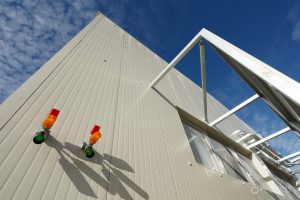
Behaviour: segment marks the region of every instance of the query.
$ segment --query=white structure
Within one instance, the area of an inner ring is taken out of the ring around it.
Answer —
[[[286,167],[287,161],[264,142],[246,147],[252,140],[257,141],[262,139],[258,134],[238,118],[234,113],[259,97],[264,99],[292,130],[299,131],[299,84],[213,34],[204,29],[168,64],[100,13],[96,18],[68,43],[0,106],[0,199],[166,199],[203,199],[207,200],[258,199],[300,199],[296,177]],[[206,43],[210,44],[247,82],[258,93],[230,111],[206,92],[205,63],[205,51],[204,47]],[[172,69],[187,52],[200,41],[203,90],[175,69]],[[60,109],[60,114],[44,143],[37,145],[32,142],[33,137],[51,108]],[[96,151],[94,158],[87,159],[80,149],[82,143],[88,139],[90,129],[95,124],[101,125],[102,139],[93,147]],[[253,137],[242,135],[253,133]]]

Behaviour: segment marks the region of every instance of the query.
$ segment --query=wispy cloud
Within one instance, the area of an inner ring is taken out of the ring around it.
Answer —
[[[300,18],[297,24],[296,24],[294,29],[292,33],[292,39],[298,41],[300,41]]]
[[[230,108],[234,107],[240,103],[253,95],[255,93],[247,85],[236,73],[236,72],[231,71],[226,77],[226,79],[219,88],[214,89],[211,93],[214,96],[224,104],[228,106]]]
[[[287,19],[295,23],[296,22],[299,20],[300,16],[299,10],[300,8],[300,2],[298,1],[296,1],[290,9],[287,14]]]
[[[108,17],[112,19],[123,28],[140,40],[145,44],[149,44],[155,47],[161,46],[162,41],[159,37],[161,32],[161,28],[167,25],[165,18],[163,15],[167,15],[160,9],[157,8],[162,6],[162,1],[156,1],[146,0],[142,1],[126,0],[102,0],[104,1],[99,1],[98,6],[101,8],[100,11],[103,11]],[[170,7],[173,3],[168,3]]]
[[[294,27],[292,33],[292,39],[296,41],[300,41],[300,11],[299,13],[300,7],[300,2],[298,1],[292,6],[287,15],[287,19],[292,23]]]
[[[112,19],[118,24],[136,37],[149,44],[159,45],[159,38],[155,37],[151,32],[160,30],[155,27],[156,24],[162,24],[164,20],[159,20],[160,11],[156,10],[154,5],[149,1],[141,2],[133,7],[131,2],[120,0],[105,0],[101,1],[93,0],[88,1],[84,0],[43,0],[39,1],[29,0],[2,0],[0,3],[0,91],[0,103],[6,98],[15,90],[40,67],[66,43],[89,22],[93,19],[97,10],[99,10]]]
[[[269,143],[277,150],[283,154],[281,155],[288,155],[292,153],[294,153],[300,150],[300,141],[297,135],[295,135],[292,131],[270,141]]]
[[[13,1],[5,0],[0,2],[0,63],[0,103],[40,67],[46,61],[87,23],[95,14],[95,8],[92,2],[84,5],[84,1],[38,1],[40,2],[27,0],[23,1]]]

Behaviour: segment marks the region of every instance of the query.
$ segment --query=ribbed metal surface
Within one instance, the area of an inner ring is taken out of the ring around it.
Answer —
[[[300,199],[300,195],[298,190],[294,188],[291,184],[286,181],[283,180],[279,178],[276,178],[274,179],[275,181],[279,186],[281,190],[284,194],[286,198],[286,199],[290,200],[288,199]]]
[[[157,86],[157,91],[149,88],[149,84],[153,79],[166,65],[164,61],[102,15],[99,15],[83,30],[10,97],[0,106],[0,153],[0,199],[151,199],[273,199],[265,191],[259,191],[257,195],[251,193],[251,185],[229,176],[220,177],[217,172],[196,164],[179,116],[174,104],[202,120],[203,115],[201,89],[177,71],[173,69]],[[46,142],[40,145],[33,144],[32,137],[51,107],[60,109],[61,113]],[[95,158],[87,159],[80,150],[81,143],[88,138],[89,129],[95,124],[101,125],[102,138],[95,148],[97,152]],[[234,116],[219,125],[220,129],[228,134],[237,129],[251,129]],[[209,95],[208,103],[209,119],[213,120],[228,110]],[[192,162],[194,166],[189,166],[187,162]]]

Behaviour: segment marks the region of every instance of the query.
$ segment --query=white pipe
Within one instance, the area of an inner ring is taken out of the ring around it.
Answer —
[[[201,30],[185,47],[177,56],[173,59],[161,73],[151,82],[150,87],[154,87],[171,69],[189,52],[195,44],[197,44],[202,37],[201,36]]]
[[[296,162],[300,160],[300,156],[296,158],[291,160],[292,163]]]
[[[238,143],[239,143],[247,139],[252,136],[253,137],[255,137],[253,133],[249,133],[243,136],[237,140],[235,141]]]
[[[206,86],[206,71],[205,54],[205,48],[203,39],[200,39],[200,55],[201,71],[202,88],[203,96],[204,113],[204,119],[207,123],[208,122],[207,113],[207,103]]]
[[[299,170],[295,170],[295,171],[291,173],[292,175],[300,173],[300,168]]]
[[[242,130],[238,130],[234,131],[231,135],[233,136],[239,133],[246,133]]]
[[[289,129],[291,128],[287,127],[279,131],[264,138],[254,143],[253,143],[246,147],[247,148],[249,149],[254,147],[260,144],[272,139],[281,135],[291,130]]]
[[[287,156],[284,157],[276,161],[276,163],[279,163],[293,157],[300,155],[300,151],[296,152]]]
[[[239,110],[246,106],[255,100],[259,98],[259,96],[260,95],[256,94],[254,95],[240,104],[229,111],[223,115],[216,119],[210,123],[209,122],[209,126],[213,126],[218,123],[222,121]]]

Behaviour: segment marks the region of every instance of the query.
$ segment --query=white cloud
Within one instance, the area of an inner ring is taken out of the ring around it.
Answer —
[[[269,143],[277,150],[283,154],[281,155],[288,155],[296,152],[300,150],[300,142],[299,137],[294,133],[292,131],[270,141]]]
[[[88,1],[84,0],[43,0],[39,1],[29,0],[1,0],[0,3],[0,67],[0,103],[6,98],[66,43],[89,22],[94,18],[97,10],[99,10],[107,15],[122,27],[130,31],[130,33],[143,40],[153,44],[158,43],[156,38],[152,36],[151,31],[157,30],[152,21],[161,22],[157,16],[157,12],[149,17],[150,9],[156,8],[149,8],[147,1],[138,5],[138,9],[134,9],[129,1],[115,0],[105,0],[101,1],[93,0]]]
[[[300,11],[299,13],[300,7],[300,3],[299,1],[295,3],[288,12],[287,15],[287,19],[291,21],[293,23],[297,23],[298,19],[299,21],[300,15]]]
[[[220,88],[215,89],[210,93],[214,96],[220,101],[224,104],[229,106],[227,107],[231,108],[234,107],[240,103],[253,95],[253,92],[251,88],[246,84],[244,80],[243,80],[233,71],[231,71],[226,77],[226,81],[224,81],[220,87]],[[229,67],[227,66],[221,66],[224,67]]]
[[[292,33],[292,39],[298,41],[300,41],[300,19],[297,24],[296,24],[294,29]]]
[[[296,41],[300,41],[300,11],[299,13],[300,7],[300,2],[298,1],[292,6],[287,15],[287,18],[294,26],[292,33],[292,39]]]
[[[0,62],[0,103],[8,96],[42,65],[46,61],[69,40],[85,25],[94,17],[97,7],[90,2],[86,2],[82,10],[75,6],[79,2],[83,3],[85,1],[62,1],[56,0],[52,1],[44,0],[38,2],[29,0],[23,1],[6,1],[0,1]]]

